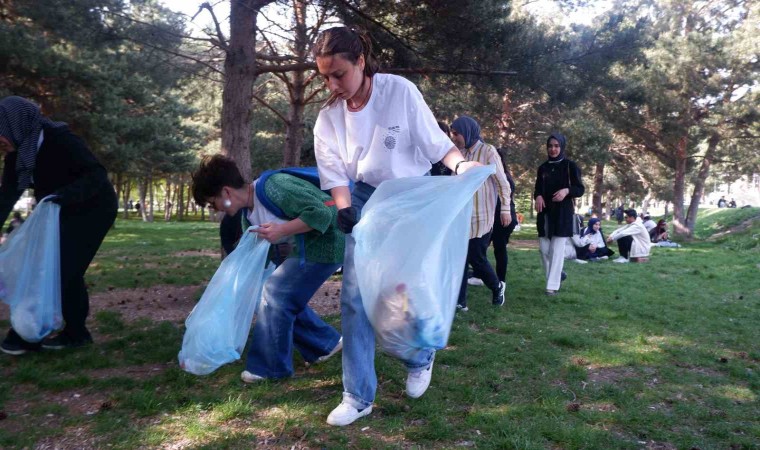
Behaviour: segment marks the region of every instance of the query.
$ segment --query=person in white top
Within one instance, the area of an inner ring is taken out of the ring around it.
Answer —
[[[627,263],[630,257],[640,258],[649,256],[651,246],[649,234],[634,209],[629,209],[624,212],[625,216],[626,225],[615,230],[607,239],[608,244],[617,240],[620,255],[622,255],[613,262],[622,263]]]
[[[642,220],[643,218],[643,224],[649,233],[650,231],[658,225],[652,220],[650,215],[648,214],[644,214]]]
[[[371,412],[377,386],[374,364],[375,344],[373,330],[364,310],[354,268],[354,241],[351,233],[354,225],[360,220],[362,207],[380,183],[387,180],[424,175],[430,171],[433,162],[441,161],[457,175],[480,163],[467,161],[440,127],[416,86],[402,77],[377,73],[379,68],[373,55],[369,35],[343,26],[324,30],[316,41],[313,52],[318,68],[331,94],[318,116],[314,129],[315,152],[322,189],[330,190],[338,208],[338,223],[346,238],[341,299],[341,316],[343,336],[343,400],[327,417],[327,423],[336,426],[347,425]],[[433,367],[434,349],[424,349],[409,360],[403,361],[409,373],[406,384],[407,396],[419,398],[429,386]],[[348,184],[353,181],[355,186],[352,193]]]

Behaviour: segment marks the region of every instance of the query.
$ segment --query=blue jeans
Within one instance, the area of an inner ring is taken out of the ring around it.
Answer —
[[[330,264],[306,262],[304,267],[299,267],[299,258],[288,258],[277,268],[267,281],[263,289],[262,299],[257,312],[257,317],[246,360],[246,370],[261,377],[270,378],[280,378],[292,376],[294,371],[292,362],[293,346],[297,348],[306,362],[312,362],[321,356],[329,354],[339,341],[340,335],[335,329],[321,320],[317,314],[307,307],[307,303],[322,284],[339,268],[341,264]]]
[[[342,330],[344,339],[342,360],[343,368],[343,400],[355,408],[362,410],[371,405],[376,397],[377,381],[374,363],[375,355],[375,339],[374,332],[365,312],[360,293],[354,263],[354,254],[355,242],[352,235],[347,235],[343,269],[343,281],[341,295],[341,312]],[[402,361],[410,372],[420,371],[428,367],[435,355],[434,349],[425,349],[419,351],[412,359]],[[358,181],[352,194],[352,205],[360,211],[374,191],[374,187]]]

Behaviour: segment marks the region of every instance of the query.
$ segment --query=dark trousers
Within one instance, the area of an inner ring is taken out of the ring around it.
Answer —
[[[467,280],[468,264],[472,267],[474,276],[482,280],[486,286],[494,292],[498,292],[499,288],[499,280],[493,268],[487,258],[487,251],[491,238],[491,233],[488,233],[479,238],[469,239],[467,259],[464,269],[464,273],[460,290],[458,301],[459,305],[466,306]]]
[[[506,227],[502,226],[500,212],[500,202],[498,199],[495,213],[494,224],[491,235],[491,241],[493,244],[496,267],[496,274],[499,281],[506,283],[506,276],[508,268],[508,255],[507,246],[511,235],[517,223],[517,219],[513,217],[511,223]]]
[[[89,298],[84,279],[84,275],[107,233],[115,221],[117,210],[117,200],[114,192],[104,192],[84,206],[62,207],[60,215],[61,287],[62,313],[65,323],[64,332],[74,339],[89,337],[85,324],[89,311]]]
[[[617,242],[619,250],[620,255],[625,258],[629,258],[629,256],[633,240],[633,236],[626,236],[618,239]]]

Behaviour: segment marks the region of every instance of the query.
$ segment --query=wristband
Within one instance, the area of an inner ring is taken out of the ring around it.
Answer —
[[[460,160],[455,166],[454,172],[456,176],[457,174],[458,176],[458,171],[459,165],[467,161],[465,160]]]

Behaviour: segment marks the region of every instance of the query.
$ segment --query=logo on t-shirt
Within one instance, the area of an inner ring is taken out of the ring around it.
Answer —
[[[396,135],[400,132],[400,126],[390,126],[385,134],[383,142],[385,147],[389,150],[393,150],[396,146],[397,142],[397,139]]]

